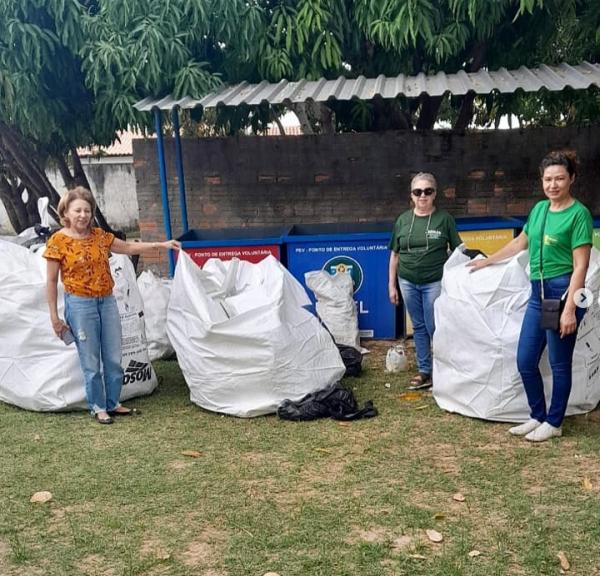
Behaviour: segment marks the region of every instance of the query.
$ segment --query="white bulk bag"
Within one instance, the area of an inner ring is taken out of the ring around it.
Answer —
[[[435,304],[436,331],[433,340],[433,366],[434,380],[433,395],[440,408],[469,416],[496,421],[519,422],[529,418],[529,407],[516,363],[517,346],[522,322],[530,293],[530,281],[528,275],[528,252],[523,252],[504,263],[488,267],[473,273],[465,265],[469,258],[456,250],[445,265],[441,294]],[[586,412],[593,409],[600,400],[600,378],[598,371],[600,360],[600,341],[598,337],[600,326],[600,314],[597,301],[586,314],[579,330],[573,363],[573,386],[567,410],[568,415]],[[598,251],[594,250],[586,282],[587,286],[597,295],[600,282],[600,264]],[[552,379],[546,351],[540,363],[549,406]]]
[[[579,327],[573,359],[573,386],[569,400],[569,407],[566,414],[586,413],[594,409],[600,401],[600,257],[600,253],[596,248],[592,248],[589,268],[586,277],[586,287],[593,293],[593,304],[587,311]],[[546,383],[551,382],[551,372],[546,352],[546,357],[542,367],[542,374]]]
[[[137,285],[143,301],[145,329],[148,346],[148,353],[151,361],[167,358],[173,355],[174,351],[168,337],[166,322],[168,301],[170,297],[172,279],[162,279],[151,271],[147,270],[141,273],[137,280]]]
[[[305,272],[305,283],[314,293],[317,299],[316,306],[317,313],[333,337],[336,343],[353,347],[361,351],[357,308],[353,297],[354,291],[353,281],[350,274],[342,273],[332,275],[323,270]]]
[[[110,258],[110,268],[115,284],[113,291],[119,310],[122,329],[122,359],[121,363],[124,371],[123,389],[121,395],[121,401],[137,396],[149,394],[156,388],[158,381],[150,360],[144,322],[144,307],[142,298],[138,288],[134,267],[129,257],[114,253]]]
[[[86,408],[84,384],[75,345],[67,346],[54,334],[50,321],[46,295],[46,261],[41,257],[42,249],[36,254],[16,244],[0,241],[0,401],[34,411],[54,411]],[[119,295],[117,299],[123,324],[123,364],[126,374],[121,400],[152,392],[158,381],[143,349],[144,338],[140,331],[140,319],[136,295],[135,274],[131,288],[131,275],[133,268],[129,259],[119,256],[111,259],[111,266]],[[59,282],[58,306],[60,315],[64,318],[62,286]],[[131,321],[134,314],[139,322]]]
[[[275,412],[278,405],[285,399],[298,400],[306,394],[327,387],[342,378],[345,368],[334,342],[315,316],[302,307],[311,303],[304,289],[278,261],[271,256],[256,264],[234,260],[227,262],[209,260],[202,271],[186,253],[180,252],[167,313],[167,330],[188,386],[192,402],[206,409],[242,417],[251,417]]]

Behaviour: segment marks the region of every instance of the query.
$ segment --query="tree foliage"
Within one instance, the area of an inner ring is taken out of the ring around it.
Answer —
[[[600,55],[600,2],[591,0],[115,0],[0,0],[0,195],[17,230],[32,221],[31,207],[38,196],[49,196],[54,205],[58,196],[45,177],[43,167],[50,161],[55,162],[69,186],[87,182],[76,152],[79,146],[111,144],[117,131],[129,128],[152,130],[150,115],[137,113],[132,104],[146,96],[183,95],[199,97],[224,83],[269,81],[387,75],[467,71],[597,60]],[[340,102],[326,106],[311,104],[294,106],[306,131],[431,128],[441,118],[460,131],[472,123],[493,126],[503,114],[515,114],[524,125],[596,122],[600,106],[598,91],[577,92],[451,97]],[[255,109],[219,110],[203,118],[229,134],[249,125],[259,132],[282,110],[262,107]],[[17,200],[25,188],[29,193],[29,206]],[[183,124],[190,130],[190,117]]]

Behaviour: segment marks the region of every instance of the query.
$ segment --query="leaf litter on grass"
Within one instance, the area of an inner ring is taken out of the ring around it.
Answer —
[[[198,458],[204,455],[203,454],[203,453],[199,451],[195,450],[185,450],[180,453],[184,456],[192,458]]]
[[[564,551],[559,551],[557,555],[557,556],[559,560],[561,569],[565,571],[569,571],[571,567],[568,559]]]
[[[130,453],[146,455],[116,469],[122,482],[113,486],[93,477],[101,490],[122,499],[121,483],[142,489],[131,504],[145,513],[138,519],[133,515],[118,520],[143,542],[147,525],[173,558],[142,573],[146,576],[161,576],[178,564],[189,573],[206,575],[251,573],[261,575],[288,552],[296,553],[304,547],[318,550],[323,572],[356,574],[355,548],[383,556],[380,565],[390,558],[396,567],[414,554],[415,573],[444,574],[426,570],[429,559],[465,567],[463,574],[534,574],[542,553],[558,572],[557,550],[564,549],[577,567],[569,573],[596,574],[596,558],[580,541],[598,504],[583,487],[582,479],[587,476],[595,493],[598,487],[596,436],[593,430],[580,442],[562,442],[558,451],[550,445],[534,452],[507,439],[505,426],[442,413],[429,398],[403,402],[398,393],[407,378],[394,379],[392,394],[380,385],[390,379],[368,364],[364,378],[355,381],[359,399],[371,398],[382,406],[381,418],[355,423],[343,430],[340,423],[321,422],[287,428],[272,418],[239,421],[187,408],[189,401],[183,378],[178,375],[181,390],[160,389],[169,406],[160,408],[169,428],[153,430],[148,438],[125,435],[106,450],[106,458],[114,458],[121,443],[128,443]],[[90,468],[64,445],[57,448],[55,460],[73,459],[74,466],[61,468],[38,483],[62,494]],[[94,530],[83,521],[85,552],[74,552],[74,546],[64,541],[68,554],[82,558],[92,551],[110,557],[95,536],[103,537],[111,526],[102,520],[103,502],[91,499],[85,519],[96,509],[101,518]],[[560,542],[549,543],[533,558],[527,543],[538,536],[533,527],[540,503],[545,505],[543,518],[566,527]],[[33,433],[40,433],[45,441],[52,441],[61,431],[40,427],[39,420],[26,421],[0,406],[0,416],[10,416],[5,430],[18,429],[23,437],[23,452],[31,448]],[[224,510],[235,510],[234,519],[221,522],[232,536],[224,543],[197,537],[206,524],[217,519]],[[369,544],[363,540],[344,546],[345,538],[352,529],[348,522],[369,530],[381,528],[384,540]],[[14,486],[39,466],[17,456],[21,473],[0,455],[0,461]],[[443,526],[444,545],[430,542],[424,532],[440,510],[449,514]],[[220,459],[181,457],[181,446],[202,445],[207,454],[220,454]],[[123,550],[109,550],[115,555],[107,562],[117,575],[131,559]],[[290,555],[290,564],[281,576],[304,575],[302,562]],[[267,554],[245,537],[246,529],[234,526],[234,520],[270,546]],[[181,526],[179,505],[204,510]],[[43,507],[36,507],[39,519],[35,534],[48,531],[48,515]],[[211,562],[186,565],[194,551],[213,553]],[[52,562],[62,563],[43,538],[37,538],[41,550]],[[151,480],[152,490],[162,501],[160,507],[149,501],[143,477]],[[403,535],[414,538],[405,551],[394,552],[394,542],[402,543]],[[186,473],[172,474],[168,456],[185,466]],[[543,487],[543,500],[528,491],[533,482]],[[476,542],[483,558],[470,560],[468,554]],[[304,514],[320,519],[314,524],[301,526]],[[76,440],[81,428],[72,424],[68,437]],[[0,552],[0,574],[18,576],[16,571],[4,570]],[[158,556],[144,557],[138,548],[137,558],[143,564]],[[565,466],[575,452],[580,455],[575,466]],[[159,442],[167,448],[165,455],[152,450]],[[315,445],[331,451],[329,455],[314,453]],[[9,522],[18,522],[18,511],[9,511]],[[459,492],[465,495],[466,506],[452,496]],[[282,514],[290,532],[282,535]],[[25,493],[23,508],[35,508],[27,503],[30,493]],[[376,569],[365,569],[365,576],[380,574]],[[12,436],[13,453],[19,445],[19,438]],[[247,458],[248,450],[255,450],[259,457]],[[430,410],[414,411],[426,402]],[[106,449],[104,437],[97,445]],[[573,499],[563,497],[569,489]],[[80,537],[73,545],[82,546]]]
[[[40,491],[35,493],[31,496],[30,501],[32,503],[46,503],[52,500],[53,496],[51,492],[47,491]]]
[[[443,542],[444,538],[442,534],[439,532],[433,529],[426,529],[425,532],[427,536],[430,541],[435,543],[439,543]]]

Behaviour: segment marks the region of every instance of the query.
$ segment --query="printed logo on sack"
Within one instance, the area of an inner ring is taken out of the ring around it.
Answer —
[[[151,367],[148,363],[144,363],[133,360],[132,359],[124,372],[124,380],[123,384],[125,385],[136,382],[143,382],[151,379],[152,375],[152,371]]]
[[[351,257],[345,256],[338,256],[331,259],[325,263],[323,270],[334,276],[339,273],[349,273],[353,281],[354,290],[355,294],[362,286],[364,276],[363,271],[359,263]]]

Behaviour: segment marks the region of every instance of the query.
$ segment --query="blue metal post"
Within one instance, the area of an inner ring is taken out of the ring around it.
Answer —
[[[178,108],[174,107],[172,111],[172,116],[173,128],[175,139],[176,163],[179,187],[179,199],[181,214],[183,233],[188,233],[188,221],[186,197],[184,174],[180,136],[180,130]]]
[[[163,220],[166,238],[169,240],[172,239],[171,223],[166,172],[166,167],[162,129],[161,113],[160,109],[156,108],[153,110],[155,121],[155,128],[157,136],[157,145],[159,165],[159,169],[161,188],[161,194],[163,210]],[[169,274],[171,278],[174,275],[175,263],[173,251],[169,249]]]

